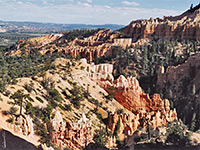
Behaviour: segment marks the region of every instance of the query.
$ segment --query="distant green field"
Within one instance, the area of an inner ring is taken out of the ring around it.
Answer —
[[[36,32],[22,32],[18,33],[20,32],[15,33],[11,32],[6,32],[4,33],[0,33],[0,47],[6,47],[10,46],[14,44],[19,40],[21,40],[32,37],[37,37],[45,34],[49,34],[48,33]]]

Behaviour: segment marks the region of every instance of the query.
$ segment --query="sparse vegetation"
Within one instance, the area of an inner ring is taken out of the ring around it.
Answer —
[[[26,83],[25,82],[24,87],[28,92],[32,92],[33,88],[33,83],[30,84]]]
[[[39,102],[44,103],[44,102],[40,97],[36,96],[36,98]]]
[[[95,134],[93,138],[93,139],[95,143],[96,144],[100,147],[105,147],[106,144],[108,139],[105,128],[100,128],[99,130],[95,130]]]

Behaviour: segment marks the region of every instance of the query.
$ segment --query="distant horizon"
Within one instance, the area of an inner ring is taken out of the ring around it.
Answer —
[[[90,25],[94,26],[103,25],[113,25],[126,26],[123,24],[115,24],[111,23],[103,24],[91,24],[77,23],[59,23],[49,22],[45,22],[31,21],[23,21],[9,20],[0,20],[0,21],[7,22],[12,22],[27,23],[35,23],[50,24],[56,24],[71,25]]]
[[[116,25],[128,25],[131,21],[139,19],[160,18],[164,16],[175,16],[179,15],[185,11],[188,10],[192,3],[194,7],[195,5],[199,4],[199,0],[184,0],[184,2],[181,0],[162,0],[164,1],[156,0],[133,0],[135,1],[127,0],[65,0],[9,0],[11,1],[4,0],[0,0],[1,5],[0,6],[1,11],[0,16],[0,20],[10,22],[30,22],[43,23],[66,24],[76,24],[99,25],[111,24]]]

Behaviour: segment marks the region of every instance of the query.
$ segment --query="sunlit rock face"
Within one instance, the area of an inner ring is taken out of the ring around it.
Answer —
[[[92,140],[92,136],[90,131],[91,125],[90,119],[86,118],[85,114],[83,114],[79,121],[76,123],[64,122],[62,118],[62,116],[59,111],[56,111],[55,113],[55,117],[51,120],[52,132],[52,140],[51,142],[61,147],[67,147],[71,148],[75,150],[78,150],[88,145]]]
[[[135,77],[130,77],[126,78],[122,75],[117,79],[113,81],[113,77],[109,80],[105,78],[94,78],[96,74],[100,77],[106,73],[112,75],[112,69],[111,65],[106,66],[106,65],[101,66],[93,64],[91,68],[93,75],[89,74],[90,78],[95,81],[109,93],[122,105],[127,109],[133,112],[128,114],[121,114],[119,115],[115,112],[114,114],[110,114],[108,123],[109,130],[110,128],[113,133],[118,123],[119,125],[118,133],[119,137],[123,139],[125,135],[131,135],[140,127],[146,128],[148,123],[154,129],[160,126],[168,125],[168,123],[177,120],[177,115],[176,110],[170,110],[170,105],[169,100],[165,99],[161,99],[159,94],[154,94],[151,99],[148,94],[144,93],[141,88],[138,81]]]
[[[184,13],[178,16],[172,17],[163,17],[162,19],[158,18],[155,19],[151,18],[148,20],[140,20],[132,21],[124,30],[125,35],[131,37],[132,37],[133,42],[138,40],[140,38],[150,38],[154,36],[156,36],[162,39],[170,40],[177,39],[182,39],[195,40],[193,39],[199,40],[200,38],[200,24],[199,26],[200,11],[198,5],[193,11],[187,11]]]
[[[26,40],[20,40],[12,50],[5,54],[8,55],[13,55],[11,56],[17,55],[21,55],[22,51],[26,50],[25,51],[25,53],[28,54],[32,52],[33,51],[32,47],[36,51],[40,52],[42,55],[50,53],[50,54],[55,53],[60,53],[60,52],[69,54],[75,57],[79,56],[83,58],[86,58],[88,62],[92,62],[95,58],[103,56],[108,54],[113,44],[114,38],[116,38],[119,34],[119,32],[113,31],[109,29],[105,29],[99,31],[88,37],[83,39],[79,39],[77,38],[72,41],[67,41],[65,38],[65,34],[52,34],[34,38],[30,38]]]

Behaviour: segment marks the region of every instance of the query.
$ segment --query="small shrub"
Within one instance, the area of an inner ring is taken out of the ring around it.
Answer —
[[[64,107],[60,104],[58,104],[58,107],[62,109],[61,110],[65,111],[65,107]]]
[[[6,90],[4,93],[5,96],[9,96],[11,94],[9,90]]]
[[[26,114],[28,114],[32,117],[34,117],[35,116],[36,108],[34,107],[33,106],[29,101],[26,105],[25,110],[26,108]]]
[[[102,130],[102,128],[99,130],[95,130],[95,133],[93,139],[95,143],[95,145],[96,143],[98,147],[101,147],[99,148],[105,147],[106,144],[108,140],[108,138],[106,134],[106,130],[104,127]]]
[[[17,78],[13,78],[11,82],[12,85],[16,85],[18,81],[18,80],[15,79]]]
[[[89,71],[89,67],[88,65],[86,70],[87,70],[88,73]]]
[[[29,92],[32,92],[33,88],[33,83],[30,84],[26,83],[25,83],[23,87]]]
[[[81,66],[80,69],[83,70],[86,68],[83,66]]]
[[[29,101],[34,102],[34,100],[29,96],[27,97]]]
[[[117,112],[118,115],[123,114],[124,110],[122,109],[118,109]]]
[[[3,99],[0,95],[0,101],[3,101]]]
[[[56,99],[55,100],[60,102],[64,100],[63,99],[59,92],[55,89],[50,89],[49,91],[49,95],[52,99]]]
[[[44,102],[41,98],[36,96],[36,98],[39,102],[44,103]]]
[[[65,104],[65,110],[69,111],[73,110],[72,109],[70,104]]]
[[[97,112],[96,113],[97,118],[101,121],[99,122],[103,122],[103,119],[101,114]]]
[[[6,120],[8,123],[13,123],[14,122],[14,118],[12,117]]]
[[[13,115],[17,112],[18,108],[11,106],[13,107],[10,107],[8,114]]]

